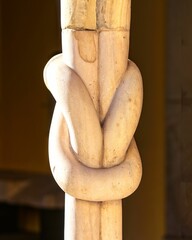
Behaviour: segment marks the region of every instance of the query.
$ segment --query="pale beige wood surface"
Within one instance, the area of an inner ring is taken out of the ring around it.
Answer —
[[[78,30],[79,29],[84,30],[88,29],[89,30],[102,29],[129,30],[130,26],[130,20],[131,0],[125,0],[121,1],[117,0],[110,0],[112,1],[106,0],[101,1],[95,0],[61,0],[61,25],[62,29],[70,28]]]
[[[67,126],[64,121],[58,106],[56,107],[50,132],[49,147],[50,164],[53,175],[60,187],[66,192],[79,199],[93,201],[108,201],[121,199],[133,193],[138,186],[141,176],[141,166],[140,157],[135,143],[133,140],[129,148],[124,161],[119,165],[117,165],[112,168],[104,168],[98,169],[94,168],[90,168],[80,163],[78,158],[75,157],[70,147],[70,144]]]
[[[65,228],[64,239],[69,240],[82,240],[84,239],[97,240],[101,239],[100,232],[101,220],[100,215],[100,211],[101,203],[97,202],[90,202],[81,200],[77,200],[76,198],[69,196],[71,195],[66,194],[65,197]]]
[[[131,194],[138,187],[142,173],[140,156],[133,137],[139,120],[142,104],[142,82],[141,75],[135,64],[131,62],[127,63],[129,43],[130,9],[130,1],[80,1],[61,1],[62,49],[64,55],[59,55],[51,59],[46,66],[44,73],[45,83],[57,102],[52,123],[49,140],[49,152],[51,169],[54,177],[58,184],[66,193],[66,203],[65,240],[81,240],[86,239],[95,240],[122,239],[122,208],[121,199]]]
[[[99,59],[98,68],[99,95],[100,111],[100,119],[102,123],[108,111],[114,95],[116,90],[120,83],[122,79],[123,75],[127,68],[128,55],[129,41],[129,31],[101,31],[98,36],[99,40],[98,59]],[[107,55],[107,60],[105,59]]]

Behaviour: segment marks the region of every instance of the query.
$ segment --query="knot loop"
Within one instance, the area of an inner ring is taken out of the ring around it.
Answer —
[[[100,124],[99,117],[94,106],[93,102],[83,81],[75,72],[64,63],[62,53],[51,59],[47,64],[44,71],[44,77],[46,85],[53,95],[57,103],[55,109],[52,121],[49,138],[49,156],[52,173],[56,181],[63,191],[79,199],[91,201],[104,201],[121,199],[128,196],[134,192],[140,183],[142,172],[140,156],[133,136],[137,127],[142,107],[142,80],[140,72],[135,64],[129,60],[127,69],[123,76],[119,85],[114,94],[113,99],[106,115]],[[98,160],[100,166],[98,169]]]

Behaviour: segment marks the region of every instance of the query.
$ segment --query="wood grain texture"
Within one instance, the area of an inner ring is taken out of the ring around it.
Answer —
[[[97,240],[101,239],[100,236],[100,228],[101,224],[100,211],[100,207],[101,203],[97,202],[91,202],[79,200],[67,194],[65,194],[65,220],[66,218],[65,225],[65,240],[83,240],[87,239],[92,240]]]
[[[130,26],[130,20],[131,0],[105,0],[101,1],[95,0],[70,0],[72,1],[61,0],[61,25],[62,29],[69,28],[79,30],[77,29],[85,30],[108,29],[112,29],[119,30],[117,29],[125,30],[129,30]]]
[[[128,55],[129,41],[129,31],[102,31],[99,33],[99,37],[98,62],[99,60],[98,67],[98,73],[99,93],[99,97],[100,109],[99,113],[101,122],[103,121],[106,115],[111,103],[116,90],[118,87],[127,68]],[[107,61],[105,60],[107,55]]]
[[[67,214],[73,223],[73,234],[72,238],[84,239],[88,234],[90,239],[94,239],[89,230],[79,233],[80,229],[86,228],[87,221],[94,222],[95,215],[88,214],[88,210],[93,211],[91,201],[96,202],[104,202],[96,207],[100,209],[98,217],[101,222],[99,229],[93,231],[99,231],[99,239],[107,239],[107,236],[114,236],[114,239],[122,239],[121,199],[131,194],[137,187],[140,181],[142,171],[140,159],[136,145],[132,139],[140,116],[142,101],[142,81],[140,73],[136,65],[130,61],[128,65],[124,61],[126,60],[128,43],[128,33],[124,31],[104,31],[99,32],[93,31],[85,31],[63,30],[63,50],[64,54],[56,56],[49,61],[45,69],[44,77],[47,87],[51,91],[57,102],[50,133],[50,144],[49,149],[50,163],[53,175],[61,188],[73,197],[68,198],[68,203],[72,208],[71,213],[78,214],[79,211],[89,219],[81,222],[79,215]],[[107,54],[113,66],[110,69],[110,64],[105,64],[105,58],[102,51],[107,43]],[[101,121],[101,106],[105,109],[106,112]],[[101,102],[101,94],[106,91],[105,100]],[[122,49],[118,52],[118,46],[113,43],[121,43]],[[88,202],[80,202],[85,199]],[[112,40],[108,44],[108,39]],[[70,43],[66,44],[70,39]],[[98,236],[95,232],[94,236]]]
[[[50,164],[53,176],[62,190],[79,199],[90,201],[106,201],[122,199],[134,192],[140,183],[142,170],[141,165],[140,157],[138,153],[137,147],[134,141],[132,141],[123,163],[111,168],[100,168],[102,169],[89,168],[79,162],[79,160],[74,156],[73,152],[70,148],[69,136],[67,126],[63,119],[58,107],[56,107],[50,132],[49,148],[51,148],[49,151]],[[58,124],[59,128],[55,127],[56,123]]]
[[[105,0],[101,1],[97,1],[97,9],[96,7],[97,15],[97,28],[100,29],[112,29],[119,30],[117,29],[125,30],[129,30],[130,26],[130,16],[131,4],[131,0]]]
[[[61,0],[61,28],[63,29],[67,28],[76,29],[96,29],[96,0]]]
[[[62,47],[63,55],[56,56],[49,61],[44,72],[45,83],[57,102],[50,131],[49,150],[50,163],[53,175],[58,184],[66,193],[66,228],[65,238],[69,240],[82,240],[86,239],[95,240],[122,240],[122,199],[132,193],[138,186],[141,179],[142,171],[140,156],[134,140],[134,135],[141,112],[142,100],[142,79],[138,68],[131,61],[127,65],[129,42],[130,12],[130,1],[93,1],[77,0],[67,1],[61,0]]]

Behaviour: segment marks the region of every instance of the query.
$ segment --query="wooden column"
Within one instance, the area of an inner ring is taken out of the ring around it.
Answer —
[[[67,1],[61,0],[62,53],[51,59],[45,67],[44,76],[46,85],[53,95],[57,102],[50,131],[49,150],[50,164],[53,175],[60,187],[66,192],[65,199],[65,240],[122,240],[122,203],[121,199],[131,194],[138,187],[141,177],[141,161],[133,136],[139,120],[142,104],[142,82],[140,72],[134,63],[129,61],[127,65],[129,45],[130,13],[131,0],[117,1],[75,0]]]

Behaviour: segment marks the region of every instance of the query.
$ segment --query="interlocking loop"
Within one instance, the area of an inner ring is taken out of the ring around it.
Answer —
[[[88,91],[80,77],[74,71],[64,64],[62,54],[52,58],[47,64],[44,71],[44,77],[46,85],[53,95],[57,103],[55,109],[51,126],[49,138],[49,156],[52,173],[56,181],[63,191],[79,199],[91,201],[104,201],[121,199],[127,197],[135,191],[139,184],[141,179],[142,171],[140,156],[133,136],[135,132],[140,116],[142,105],[142,80],[140,72],[134,63],[129,60],[127,70],[124,75],[119,86],[116,91],[111,105],[105,118],[101,125],[92,101]],[[101,162],[101,168],[87,166],[86,162],[93,162],[99,159]],[[104,157],[112,165],[106,168],[102,162]],[[81,159],[83,155],[87,159]],[[116,166],[112,166],[115,161]]]

